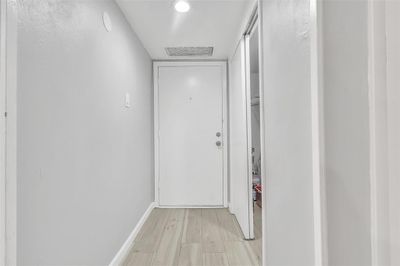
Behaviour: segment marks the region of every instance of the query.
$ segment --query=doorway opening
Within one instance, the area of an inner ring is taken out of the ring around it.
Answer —
[[[257,240],[261,240],[262,234],[262,177],[261,164],[262,160],[261,155],[261,139],[260,100],[259,51],[259,37],[257,20],[255,23],[245,36],[246,44],[246,74],[248,97],[247,102],[249,102],[248,117],[248,130],[251,141],[251,155],[249,156],[251,159],[252,195],[253,203],[253,217],[254,239]]]
[[[230,143],[229,147],[230,163],[230,203],[229,207],[230,211],[236,218],[245,239],[252,245],[256,246],[257,256],[261,262],[262,256],[262,187],[261,181],[262,179],[261,164],[262,160],[261,156],[262,152],[261,138],[262,130],[261,106],[263,101],[260,92],[260,76],[258,11],[258,7],[255,6],[234,53],[229,62],[229,112],[230,116],[229,127],[229,134]]]

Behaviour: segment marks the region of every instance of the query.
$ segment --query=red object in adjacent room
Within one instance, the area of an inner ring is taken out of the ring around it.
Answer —
[[[262,189],[261,185],[257,185],[255,188],[256,192],[256,203],[261,209],[262,207]]]

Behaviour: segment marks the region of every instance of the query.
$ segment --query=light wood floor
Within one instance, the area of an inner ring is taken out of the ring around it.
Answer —
[[[256,240],[245,241],[234,216],[226,209],[154,209],[140,231],[130,252],[123,265],[136,266],[175,266],[197,265],[206,266],[210,265],[215,266],[225,265],[234,266],[246,266],[261,265],[261,209],[256,206],[254,215],[255,225],[255,230]]]

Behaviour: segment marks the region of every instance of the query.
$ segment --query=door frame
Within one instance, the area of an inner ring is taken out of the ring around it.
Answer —
[[[222,113],[223,119],[222,123],[223,161],[223,207],[228,207],[228,126],[227,122],[228,120],[227,83],[227,61],[153,61],[154,97],[154,159],[155,189],[154,193],[156,206],[160,207],[159,195],[160,189],[159,185],[160,173],[159,163],[160,159],[159,154],[159,96],[158,90],[159,86],[158,77],[159,79],[159,67],[169,67],[173,66],[177,67],[192,66],[217,66],[221,67],[222,73]],[[164,208],[186,208],[189,206],[160,206]],[[194,208],[201,208],[205,207],[210,208],[210,206],[190,206]]]
[[[248,203],[249,235],[249,239],[254,239],[254,216],[253,187],[252,189],[253,181],[253,173],[252,150],[253,146],[252,135],[252,108],[251,101],[252,103],[251,92],[251,65],[250,56],[251,52],[250,47],[250,43],[251,39],[254,34],[259,34],[258,21],[258,6],[256,6],[254,10],[253,15],[250,20],[249,25],[243,37],[244,39],[244,62],[245,66],[244,68],[246,104],[246,116],[247,138],[247,148],[248,182]],[[264,131],[260,124],[260,139]],[[259,89],[261,93],[261,91],[260,82],[259,84]],[[260,92],[260,100],[260,104],[262,100]],[[261,109],[260,111],[260,117],[261,115]],[[261,180],[261,184],[263,183]],[[260,121],[261,123],[261,116]],[[261,161],[262,163],[262,156]]]
[[[17,22],[17,16],[12,1],[8,0],[0,0],[0,67],[0,152],[0,228],[1,232],[0,245],[0,265],[17,265],[17,241],[16,237],[17,231],[17,167]]]
[[[0,243],[0,265],[6,265],[6,238],[3,236],[6,231],[6,119],[5,115],[6,109],[6,44],[6,2],[1,0],[0,3],[0,28],[0,96],[0,165],[0,228],[1,232]]]

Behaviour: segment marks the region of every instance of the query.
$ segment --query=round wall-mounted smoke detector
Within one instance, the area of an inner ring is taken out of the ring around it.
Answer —
[[[107,12],[104,12],[103,15],[103,20],[104,26],[108,32],[111,32],[112,28],[112,22],[110,17]]]

